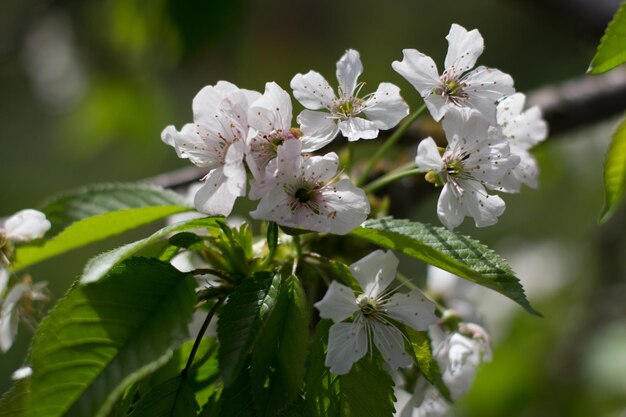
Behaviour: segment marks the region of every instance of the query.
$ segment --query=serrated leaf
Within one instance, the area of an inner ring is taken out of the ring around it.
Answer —
[[[442,378],[441,372],[438,364],[432,353],[431,344],[427,332],[418,332],[406,325],[405,329],[409,339],[419,369],[423,376],[429,381],[431,385],[435,386],[439,391],[448,401],[452,402],[449,390]]]
[[[447,271],[460,277],[494,290],[510,298],[519,304],[532,314],[540,316],[531,306],[526,297],[522,286],[509,265],[491,249],[472,238],[455,233],[445,228],[417,222],[388,218],[365,221],[362,226],[351,232],[352,235],[365,239],[375,244],[407,255]]]
[[[625,62],[626,62],[626,4],[622,4],[607,27],[587,72],[593,74],[599,74],[610,70]]]
[[[34,336],[31,352],[31,364],[33,371],[31,382],[31,394],[27,417],[43,416],[52,417],[81,415],[99,417],[106,416],[115,402],[129,385],[148,375],[169,360],[174,346],[188,338],[187,328],[195,303],[195,279],[180,272],[170,265],[151,258],[133,258],[116,267],[104,280],[88,285],[75,285],[42,322]]]
[[[382,369],[382,360],[375,355],[371,357],[367,356],[355,363],[347,374],[340,377],[341,417],[360,417],[364,416],[393,417],[395,398],[393,389],[394,383],[389,373]]]
[[[219,417],[256,417],[251,389],[250,374],[250,361],[248,360],[243,366],[241,371],[232,383],[222,391],[222,396],[220,400],[219,413]]]
[[[0,400],[0,417],[25,417],[27,412],[27,407],[30,394],[30,378],[24,378],[15,382],[9,391],[4,394]]]
[[[51,239],[41,242],[18,247],[16,251],[16,260],[12,267],[13,271],[18,271],[26,267],[50,258],[90,244],[143,226],[177,213],[187,211],[188,207],[176,206],[154,206],[123,210],[101,214],[74,222],[60,233]]]
[[[153,206],[175,206],[186,207],[188,211],[192,209],[182,197],[174,192],[152,185],[136,183],[112,183],[108,184],[98,184],[77,189],[53,198],[44,204],[40,209],[46,216],[52,225],[46,236],[51,237],[57,234],[74,222],[90,217],[109,212]]]
[[[109,272],[118,263],[134,255],[139,251],[156,242],[167,237],[169,234],[183,231],[211,227],[215,227],[218,221],[224,218],[218,217],[206,217],[208,218],[194,219],[180,222],[164,227],[150,236],[141,240],[131,243],[101,254],[89,260],[84,269],[80,281],[82,283],[88,283],[97,281]]]
[[[298,278],[291,276],[284,281],[276,304],[265,321],[255,341],[252,356],[251,376],[252,390],[260,416],[275,416],[295,399],[304,382],[308,336],[309,316],[306,296]]]
[[[622,198],[626,189],[626,117],[623,119],[613,135],[607,154],[604,167],[605,201],[599,222],[603,223],[611,217]]]
[[[219,355],[219,364],[225,386],[229,386],[234,381],[241,370],[251,350],[253,341],[259,329],[262,318],[275,304],[280,283],[280,275],[272,272],[263,271],[255,273],[252,277],[243,280],[239,286],[235,289],[219,312],[218,331],[218,336],[220,344]]]
[[[192,389],[189,384],[189,381],[185,378],[178,376],[162,383],[154,387],[143,396],[137,403],[133,411],[129,415],[129,417],[196,417],[199,408]]]

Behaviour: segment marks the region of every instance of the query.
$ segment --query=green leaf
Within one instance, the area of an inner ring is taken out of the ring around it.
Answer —
[[[339,377],[330,373],[329,368],[325,366],[326,350],[329,329],[332,324],[331,320],[321,320],[318,324],[315,337],[311,347],[307,363],[306,384],[306,401],[307,407],[314,417],[340,417],[339,386]]]
[[[380,246],[402,253],[447,271],[460,277],[494,290],[514,300],[532,314],[542,316],[533,309],[526,298],[524,291],[519,281],[510,267],[502,258],[486,246],[477,241],[466,236],[457,234],[445,228],[406,220],[387,219],[368,220],[360,227],[351,232],[352,235],[365,239]]]
[[[27,410],[30,394],[30,378],[24,378],[15,382],[9,391],[4,394],[0,400],[0,417],[26,417]]]
[[[48,238],[54,236],[71,224],[80,220],[109,212],[153,206],[175,206],[186,207],[187,211],[191,209],[182,197],[174,192],[152,185],[136,183],[115,183],[111,184],[98,184],[71,191],[54,198],[45,203],[41,209],[53,226],[47,233]]]
[[[104,280],[88,285],[75,285],[42,322],[34,336],[31,353],[31,362],[33,370],[28,416],[106,416],[117,399],[123,394],[126,387],[153,372],[169,360],[174,346],[188,338],[188,323],[191,317],[196,299],[194,290],[196,283],[192,277],[180,272],[170,265],[151,258],[133,258],[114,268]]]
[[[250,373],[250,361],[248,360],[242,368],[241,372],[237,375],[235,379],[229,386],[224,388],[220,402],[220,408],[219,417],[255,417],[254,403],[251,390]]]
[[[393,417],[395,398],[393,389],[394,383],[388,372],[382,369],[382,361],[377,354],[371,357],[367,356],[355,363],[347,374],[340,377],[341,417],[359,417],[364,416]]]
[[[109,272],[118,263],[132,256],[142,249],[166,237],[171,233],[202,228],[215,227],[218,221],[222,219],[221,217],[206,217],[208,218],[194,219],[180,222],[164,227],[150,236],[141,240],[125,245],[97,256],[89,260],[83,271],[82,277],[80,279],[81,283],[88,283],[97,281]]]
[[[291,276],[284,281],[276,304],[265,321],[254,343],[251,371],[252,391],[261,416],[275,416],[296,398],[304,382],[306,357],[307,353],[309,317],[306,296],[298,278]]]
[[[278,243],[278,226],[276,222],[269,222],[267,226],[267,240],[269,251],[269,257],[272,258],[276,250]]]
[[[449,390],[446,384],[444,383],[439,366],[436,360],[433,356],[429,337],[427,332],[418,332],[406,325],[405,329],[409,339],[419,369],[423,376],[429,381],[431,385],[435,386],[448,401],[452,402]]]
[[[255,274],[251,277],[243,280],[230,295],[226,303],[219,312],[218,335],[220,344],[219,355],[219,364],[225,386],[229,386],[236,378],[251,351],[253,341],[258,331],[262,319],[275,304],[280,283],[280,275],[272,272],[263,271]]]
[[[138,402],[129,417],[196,417],[199,409],[196,399],[187,379],[179,376],[154,387],[143,396]]]
[[[607,221],[613,214],[618,204],[621,200],[626,190],[626,116],[622,121],[613,135],[611,143],[608,150],[604,168],[605,202],[599,221],[601,223]]]
[[[73,223],[56,236],[49,240],[18,247],[16,251],[16,261],[12,268],[15,272],[31,265],[72,250],[137,228],[183,211],[187,211],[188,207],[174,206],[154,206],[123,210],[106,213],[83,219]]]
[[[593,74],[599,74],[610,70],[625,62],[626,62],[626,4],[622,4],[607,27],[587,72]]]

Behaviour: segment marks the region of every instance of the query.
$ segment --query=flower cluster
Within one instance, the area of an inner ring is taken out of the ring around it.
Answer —
[[[487,190],[506,192],[519,192],[522,184],[536,187],[537,164],[527,150],[547,137],[547,127],[537,106],[523,112],[525,98],[523,94],[514,92],[512,77],[500,71],[482,66],[473,68],[484,47],[483,38],[476,29],[469,31],[459,25],[453,24],[447,37],[449,47],[445,62],[445,69],[440,76],[433,60],[419,51],[411,49],[404,50],[404,59],[392,64],[393,68],[410,82],[422,96],[433,118],[438,121],[442,119],[448,145],[445,149],[438,148],[434,140],[429,137],[420,143],[415,161],[418,169],[426,173],[426,179],[443,187],[437,206],[437,213],[442,223],[450,229],[458,227],[466,216],[473,217],[477,228],[495,224],[505,208],[505,202],[498,196],[489,194]]]
[[[193,123],[185,124],[179,132],[172,126],[166,127],[162,134],[162,140],[175,148],[178,156],[208,170],[203,186],[195,195],[194,203],[198,211],[213,215],[230,215],[237,197],[248,195],[251,200],[261,200],[251,216],[258,219],[274,221],[283,226],[304,228],[313,231],[345,234],[361,224],[368,216],[370,209],[366,195],[346,178],[342,178],[337,154],[332,152],[321,156],[313,156],[309,153],[320,149],[331,142],[341,132],[349,141],[377,138],[380,129],[391,129],[408,114],[408,107],[399,94],[399,88],[389,83],[381,83],[376,92],[359,97],[363,84],[357,81],[363,69],[358,52],[349,49],[337,64],[338,96],[334,93],[327,81],[318,73],[313,71],[295,76],[291,83],[294,95],[306,109],[297,117],[298,126],[292,126],[292,104],[289,94],[274,82],[267,83],[263,94],[239,88],[225,81],[203,88],[193,100]],[[248,173],[251,177],[248,191]]]
[[[33,301],[47,301],[48,297],[45,290],[47,284],[43,282],[33,284],[30,277],[26,276],[13,285],[9,287],[11,275],[8,269],[13,253],[13,245],[27,242],[41,238],[52,226],[43,213],[32,209],[26,209],[18,212],[6,220],[0,227],[0,350],[5,353],[12,346],[17,333],[17,327],[19,319],[29,322],[32,315]]]

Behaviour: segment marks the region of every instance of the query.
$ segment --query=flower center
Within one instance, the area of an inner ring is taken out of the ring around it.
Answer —
[[[364,100],[357,97],[350,96],[348,97],[344,97],[335,101],[332,107],[332,113],[340,117],[342,120],[358,114],[363,110],[363,104]]]
[[[360,294],[357,298],[356,302],[361,311],[364,316],[370,316],[376,313],[378,309],[378,305],[375,299],[369,297],[364,294]]]
[[[433,93],[443,96],[448,97],[448,99],[457,104],[459,101],[468,97],[468,94],[464,90],[467,84],[463,82],[457,77],[451,76],[445,73],[440,77],[440,87],[436,88]]]
[[[297,189],[294,195],[297,200],[301,203],[306,203],[310,201],[313,197],[313,190],[309,188],[302,187],[298,189]]]

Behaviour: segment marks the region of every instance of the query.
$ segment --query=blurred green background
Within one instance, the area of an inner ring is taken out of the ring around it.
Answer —
[[[35,207],[54,193],[91,183],[138,180],[188,165],[160,142],[160,132],[168,123],[180,127],[191,119],[191,99],[202,86],[224,79],[246,88],[262,91],[266,81],[275,81],[287,89],[293,74],[315,69],[333,80],[336,61],[347,48],[359,49],[365,68],[363,79],[372,87],[385,80],[398,84],[413,109],[422,103],[409,84],[391,69],[391,62],[402,58],[402,48],[415,48],[432,56],[441,65],[447,49],[445,37],[452,22],[481,31],[487,47],[479,63],[501,69],[514,77],[517,89],[523,92],[583,75],[617,1],[465,0],[328,1],[248,0],[214,1],[168,0],[7,0],[0,3],[0,175],[1,181],[0,217],[25,207]],[[546,317],[538,319],[490,293],[480,303],[494,337],[494,361],[482,368],[472,393],[458,405],[458,415],[482,417],[626,416],[626,311],[624,210],[619,211],[611,222],[599,228],[595,222],[602,203],[602,161],[616,118],[551,138],[536,151],[542,169],[540,189],[505,197],[508,208],[497,227],[477,231],[467,221],[461,231],[487,243],[510,260],[527,288],[530,300]],[[61,297],[88,257],[115,241],[31,268],[35,280],[48,280],[55,297]],[[22,325],[15,346],[0,358],[0,393],[9,388],[11,372],[21,365],[32,333]],[[434,194],[410,211],[413,219],[436,222]],[[406,152],[414,155],[415,144]]]

